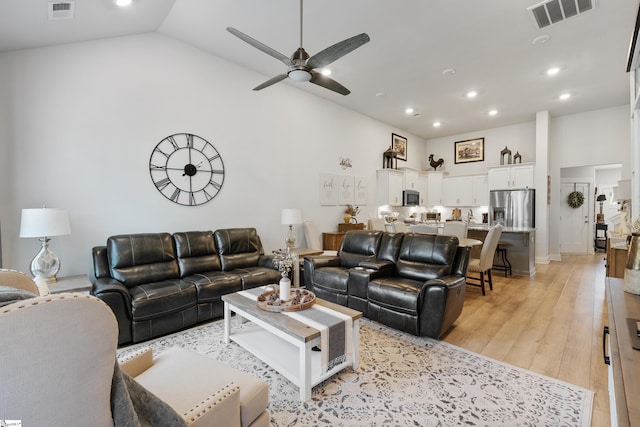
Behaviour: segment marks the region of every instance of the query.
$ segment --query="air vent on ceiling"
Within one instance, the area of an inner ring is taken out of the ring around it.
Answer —
[[[75,5],[75,1],[67,1],[63,2],[48,2],[48,19],[52,20],[73,19],[74,15]]]
[[[548,0],[527,8],[538,28],[541,29],[553,24],[557,23],[592,10],[596,5],[596,0]]]

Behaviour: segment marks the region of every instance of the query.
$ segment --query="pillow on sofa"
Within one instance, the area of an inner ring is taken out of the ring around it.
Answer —
[[[33,293],[20,289],[15,288],[8,286],[0,286],[0,307],[19,301],[37,297],[37,295]]]

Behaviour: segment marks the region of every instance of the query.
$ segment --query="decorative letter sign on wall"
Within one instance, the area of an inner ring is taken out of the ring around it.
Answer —
[[[354,204],[358,206],[367,205],[368,199],[368,189],[369,187],[367,178],[363,177],[355,177],[354,192]]]
[[[320,205],[338,205],[339,175],[329,174],[320,174],[319,181],[319,187]]]
[[[354,176],[349,176],[344,175],[340,176],[339,197],[339,204],[341,205],[354,204]]]
[[[341,205],[366,205],[368,198],[368,190],[369,186],[367,177],[355,177],[351,175],[342,175],[323,173],[319,177],[319,193],[320,205],[330,206]]]

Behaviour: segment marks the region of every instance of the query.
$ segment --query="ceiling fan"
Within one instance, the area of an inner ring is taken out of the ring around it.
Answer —
[[[299,82],[309,82],[346,96],[351,92],[338,82],[314,70],[314,69],[325,67],[350,52],[370,41],[369,37],[365,32],[337,43],[310,57],[302,46],[303,22],[303,0],[300,0],[300,46],[290,58],[232,27],[228,27],[227,31],[256,48],[284,63],[288,68],[286,73],[280,74],[264,82],[253,89],[257,91],[263,89],[287,78]]]

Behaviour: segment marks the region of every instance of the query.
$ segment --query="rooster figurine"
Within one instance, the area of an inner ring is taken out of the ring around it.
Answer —
[[[429,156],[429,160],[430,166],[434,168],[434,171],[438,169],[437,168],[442,166],[444,162],[444,161],[441,157],[439,160],[435,161],[434,159],[434,155],[432,154],[430,155]]]

